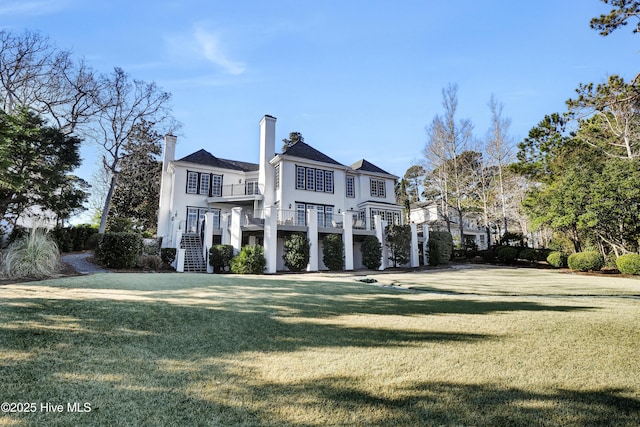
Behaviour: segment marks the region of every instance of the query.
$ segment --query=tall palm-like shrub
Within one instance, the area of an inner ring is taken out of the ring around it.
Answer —
[[[12,278],[34,278],[38,279],[52,276],[57,273],[60,267],[60,260],[58,247],[54,240],[44,228],[35,228],[15,241],[7,248],[2,261],[2,272],[5,277]]]

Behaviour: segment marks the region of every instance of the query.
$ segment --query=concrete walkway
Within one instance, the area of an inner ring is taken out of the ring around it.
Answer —
[[[87,260],[88,257],[92,256],[92,253],[88,252],[84,252],[82,253],[77,253],[64,255],[61,257],[61,261],[69,265],[75,269],[78,273],[83,274],[105,273],[109,273],[110,271],[102,268],[92,263]]]

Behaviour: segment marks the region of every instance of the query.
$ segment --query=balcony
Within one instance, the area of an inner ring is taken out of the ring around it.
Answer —
[[[248,181],[241,184],[222,185],[221,187],[212,189],[212,196],[207,199],[207,203],[219,203],[232,202],[247,201],[262,200],[263,196],[263,186],[258,185],[257,181]]]

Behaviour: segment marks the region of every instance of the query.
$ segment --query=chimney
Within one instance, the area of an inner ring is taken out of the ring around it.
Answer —
[[[163,165],[163,172],[168,172],[169,163],[175,159],[175,152],[177,137],[171,134],[167,134],[164,138],[164,142]]]
[[[273,167],[269,162],[275,155],[275,130],[276,118],[266,114],[260,121],[260,146],[259,169],[259,184],[264,192],[264,207],[271,206],[274,200],[274,172]]]

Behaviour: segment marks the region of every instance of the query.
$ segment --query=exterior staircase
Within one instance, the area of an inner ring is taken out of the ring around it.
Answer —
[[[184,234],[181,240],[180,247],[185,249],[184,272],[188,272],[207,273],[207,266],[206,261],[203,256],[203,248],[201,239],[199,234]]]

